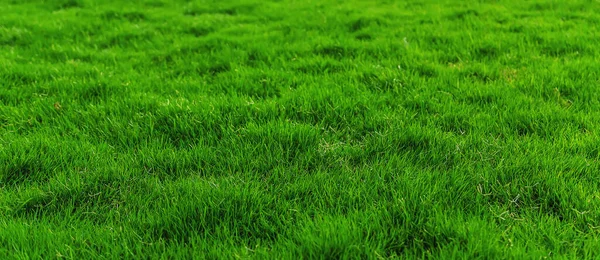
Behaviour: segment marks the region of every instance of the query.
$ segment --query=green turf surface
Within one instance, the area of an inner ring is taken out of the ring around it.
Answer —
[[[449,258],[600,258],[600,1],[438,1],[284,0],[188,1],[0,0],[0,259],[10,258],[221,258],[322,259],[418,257]]]

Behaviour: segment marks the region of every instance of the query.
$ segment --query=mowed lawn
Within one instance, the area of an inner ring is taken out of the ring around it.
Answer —
[[[485,259],[600,258],[600,2],[588,0],[563,1],[353,0],[205,0],[191,1],[151,0],[0,0],[0,259],[119,259],[225,259],[248,258],[273,259],[478,258]]]

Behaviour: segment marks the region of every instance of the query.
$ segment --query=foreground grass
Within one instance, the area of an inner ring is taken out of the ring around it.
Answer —
[[[173,257],[230,258],[376,258],[397,257],[484,258],[600,258],[600,151],[600,96],[598,36],[600,20],[600,3],[593,1],[482,1],[478,2],[446,1],[159,1],[0,1],[0,258],[122,258]]]

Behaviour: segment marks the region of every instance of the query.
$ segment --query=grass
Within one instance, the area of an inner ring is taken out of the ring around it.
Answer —
[[[280,259],[427,258],[538,259],[543,257],[600,259],[600,96],[598,34],[600,23],[600,4],[596,1],[510,1],[357,1],[280,0],[186,1],[0,0],[0,258],[275,258]]]

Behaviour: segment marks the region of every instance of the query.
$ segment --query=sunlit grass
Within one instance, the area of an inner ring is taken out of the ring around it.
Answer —
[[[18,1],[0,0],[0,258],[255,258],[298,259],[426,257],[439,258],[598,258],[600,245],[600,143],[599,38],[600,4],[593,1],[280,1],[94,1],[90,0]]]

